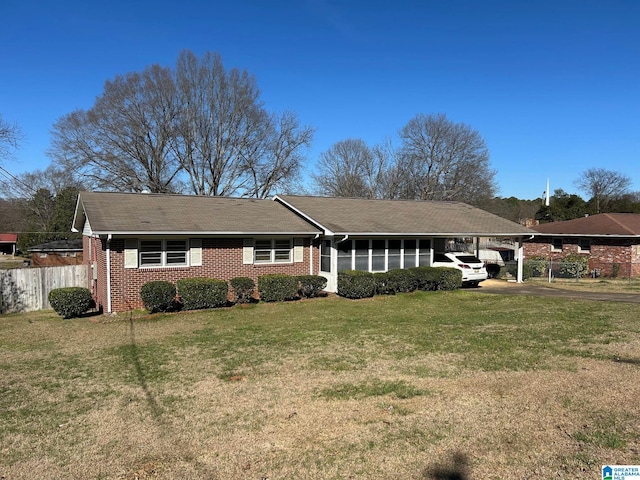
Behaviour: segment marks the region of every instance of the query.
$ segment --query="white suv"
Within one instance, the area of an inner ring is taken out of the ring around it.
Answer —
[[[473,255],[465,252],[451,252],[447,253],[436,253],[434,257],[434,261],[431,266],[436,267],[446,267],[459,269],[462,273],[462,281],[463,285],[468,286],[477,287],[479,283],[487,279],[488,275],[487,271],[483,262]]]

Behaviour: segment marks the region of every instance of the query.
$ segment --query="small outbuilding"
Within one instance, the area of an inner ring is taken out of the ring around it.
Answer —
[[[66,239],[54,241],[33,246],[29,250],[31,254],[31,266],[35,267],[50,266],[79,265],[83,264],[83,244],[82,239]]]

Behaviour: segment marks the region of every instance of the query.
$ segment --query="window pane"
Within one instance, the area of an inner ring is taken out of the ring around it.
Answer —
[[[288,249],[286,250],[275,250],[275,261],[278,262],[289,262],[290,260],[290,250]]]
[[[289,262],[291,259],[291,243],[289,239],[275,239],[274,242],[274,262]]]
[[[404,268],[410,268],[416,266],[416,240],[404,240]]]
[[[158,266],[162,265],[162,241],[159,240],[155,241],[140,241],[140,264],[147,266]]]
[[[331,240],[324,240],[321,244],[321,271],[327,272],[331,272],[331,261],[330,252]]]
[[[345,241],[337,244],[338,252],[338,263],[337,267],[338,271],[348,270],[352,269],[352,241]]]
[[[255,249],[264,250],[266,249],[269,250],[271,249],[271,240],[255,240]]]
[[[270,262],[271,260],[271,250],[256,250],[258,249],[254,250],[254,261],[257,262]]]
[[[385,270],[385,254],[386,240],[372,240],[372,271],[380,272]]]
[[[355,257],[355,269],[368,271],[369,265],[369,240],[356,240],[355,243],[356,248]]]
[[[401,240],[388,240],[388,269],[390,270],[400,268],[401,262],[400,263],[401,247]]]
[[[419,266],[430,266],[430,258],[431,240],[419,240]]]
[[[185,240],[167,240],[166,243],[166,261],[167,265],[186,265],[187,261],[187,246]]]

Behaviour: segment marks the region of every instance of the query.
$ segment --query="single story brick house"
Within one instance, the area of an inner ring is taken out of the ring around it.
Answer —
[[[458,202],[379,200],[282,195],[268,200],[256,199],[155,194],[80,192],[73,222],[73,230],[83,232],[84,261],[91,269],[89,286],[98,305],[107,313],[142,308],[139,292],[143,284],[152,280],[176,281],[187,277],[206,277],[227,280],[241,275],[257,280],[259,275],[274,273],[297,275],[321,275],[327,278],[327,291],[336,292],[338,271],[348,269],[379,271],[431,264],[435,250],[444,250],[447,239],[495,236],[516,238],[522,250],[523,239],[534,234],[532,230],[477,208]],[[521,266],[518,278],[523,279]]]
[[[621,277],[633,277],[640,276],[640,214],[626,213],[603,213],[565,221],[547,223],[531,227],[536,233],[535,237],[526,241],[524,245],[525,258],[536,256],[543,256],[555,261],[559,261],[570,253],[577,253],[589,257],[589,270],[597,271],[604,276],[611,276],[616,274]]]
[[[29,250],[31,254],[31,266],[35,267],[48,266],[81,265],[83,262],[83,243],[82,239],[67,239],[63,240],[59,240],[33,246]]]
[[[16,248],[18,235],[14,233],[0,233],[0,254],[5,255],[10,255],[15,256],[16,252]]]

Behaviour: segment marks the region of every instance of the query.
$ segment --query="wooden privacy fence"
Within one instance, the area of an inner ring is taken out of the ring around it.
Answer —
[[[64,266],[0,270],[0,314],[18,312],[24,312],[51,308],[48,299],[48,295],[51,290],[64,287],[86,287],[88,280],[88,271],[86,265]]]

